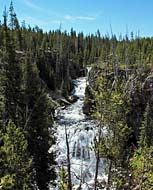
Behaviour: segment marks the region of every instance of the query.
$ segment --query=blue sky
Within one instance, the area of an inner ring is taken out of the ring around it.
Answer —
[[[82,31],[86,34],[95,33],[99,29],[102,34],[110,33],[110,29],[112,26],[112,30],[118,37],[122,32],[122,36],[126,34],[126,30],[130,34],[131,30],[136,34],[140,30],[140,36],[153,36],[153,0],[13,0],[15,10],[20,21],[25,20],[27,24],[33,26],[37,25],[42,28],[46,31],[56,29],[58,29],[61,23],[62,30],[69,30],[73,27],[77,32]],[[9,9],[10,0],[0,0],[0,12],[2,16],[5,5]]]

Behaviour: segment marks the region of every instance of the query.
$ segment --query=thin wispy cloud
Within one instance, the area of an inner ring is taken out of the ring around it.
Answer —
[[[24,3],[31,8],[37,10],[38,11],[42,11],[43,9],[37,5],[33,3],[29,0],[24,0]]]
[[[58,26],[59,25],[62,23],[63,23],[65,22],[61,20],[57,20],[51,19],[49,21],[49,19],[45,21],[44,21],[40,19],[35,18],[30,16],[21,16],[20,18],[21,22],[23,20],[25,20],[27,25],[35,26],[44,27],[50,27],[48,26],[52,27],[52,24],[54,24]]]
[[[92,21],[97,19],[95,17],[81,16],[75,16],[67,15],[63,18],[66,20],[85,20]]]
[[[23,21],[24,19],[28,25],[29,24],[34,26],[38,25],[37,26],[43,27],[47,25],[48,23],[48,22],[40,20],[41,19],[37,19],[33,17],[29,16],[23,16],[21,17]]]
[[[23,3],[27,6],[35,10],[40,11],[43,13],[48,14],[46,15],[50,15],[55,17],[60,18],[63,16],[57,12],[54,12],[56,11],[46,9],[39,6],[35,3],[32,2],[32,0],[18,0]]]

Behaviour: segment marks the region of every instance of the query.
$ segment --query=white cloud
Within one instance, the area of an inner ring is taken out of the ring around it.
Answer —
[[[91,17],[78,16],[77,18],[76,16],[76,19],[83,20],[95,20],[97,18]]]
[[[92,21],[96,19],[95,17],[81,16],[75,16],[67,15],[63,18],[66,20],[87,20]]]
[[[58,18],[63,16],[58,13],[54,11],[49,10],[41,7],[32,2],[32,0],[19,0],[27,6],[35,10],[40,11],[48,15],[51,15]]]
[[[43,9],[35,4],[30,1],[32,0],[24,0],[24,3],[31,8],[39,11],[42,11]]]
[[[52,24],[59,25],[62,23],[64,23],[64,21],[58,20],[54,20],[50,19],[52,20],[47,20],[45,21],[35,18],[31,16],[24,16],[20,17],[20,20],[25,20],[26,24],[29,25],[33,26],[37,26],[41,28],[42,27],[52,26]]]
[[[24,16],[23,15],[22,20],[25,20],[26,23],[31,25],[34,26],[36,25],[42,27],[47,25],[47,22],[40,20],[30,16]]]

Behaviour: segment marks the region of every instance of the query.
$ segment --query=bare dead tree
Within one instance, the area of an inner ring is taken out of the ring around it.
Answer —
[[[129,63],[129,56],[128,43],[128,30],[126,33],[126,37],[125,50],[125,64],[126,74],[126,78],[128,78],[128,69],[129,65],[128,67]]]
[[[99,170],[100,156],[100,151],[99,147],[102,137],[102,125],[100,124],[102,124],[100,120],[100,123],[98,127],[98,138],[96,139],[95,137],[94,142],[94,146],[95,152],[96,162],[95,171],[94,184],[95,182],[94,186],[94,190],[98,189],[97,188],[98,180],[97,181]]]
[[[67,154],[67,165],[68,179],[68,190],[72,190],[72,186],[71,173],[71,168],[70,153],[69,141],[69,137],[66,126],[65,124],[65,134],[66,140]]]

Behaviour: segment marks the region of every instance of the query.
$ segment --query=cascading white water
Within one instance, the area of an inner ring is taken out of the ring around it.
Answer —
[[[92,148],[93,144],[93,140],[95,136],[96,132],[95,127],[95,121],[87,119],[86,115],[82,111],[83,100],[85,92],[86,84],[86,77],[82,77],[74,81],[75,85],[75,95],[78,96],[78,101],[64,109],[65,110],[60,110],[57,116],[58,120],[57,121],[58,126],[57,129],[57,161],[59,168],[62,166],[66,166],[67,162],[67,150],[66,143],[65,126],[67,131],[69,139],[70,154],[71,162],[72,182],[75,190],[81,184],[82,189],[85,190],[92,189],[94,182],[95,171],[96,159],[95,154]],[[100,166],[99,173],[102,179],[104,172],[104,167],[102,161]]]

